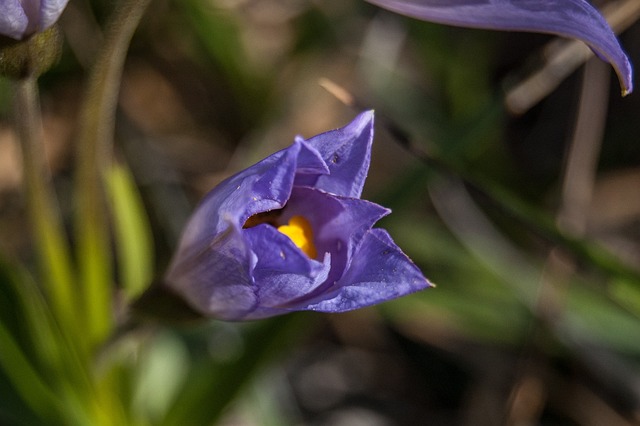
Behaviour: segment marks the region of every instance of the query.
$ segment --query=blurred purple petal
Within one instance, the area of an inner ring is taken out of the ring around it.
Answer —
[[[418,19],[452,25],[487,29],[549,33],[584,41],[597,55],[611,63],[617,73],[623,88],[623,94],[629,93],[633,90],[632,67],[627,56],[622,49],[615,35],[599,12],[584,0],[366,0],[369,2],[389,10]]]
[[[39,29],[40,31],[49,27],[55,23],[59,18],[62,12],[65,8],[69,0],[40,0],[41,5],[40,8],[40,22]]]
[[[55,23],[59,18],[67,4],[68,0],[1,0],[0,3],[0,34],[19,40],[46,29]]]
[[[240,229],[229,223],[225,231],[217,235],[209,244],[200,247],[201,251],[189,253],[180,252],[168,273],[166,278],[177,291],[197,310],[222,319],[239,319],[255,309],[258,302],[258,297],[255,293],[252,271],[255,265],[255,261],[247,245]]]
[[[0,15],[0,34],[16,39],[22,38],[26,31],[29,21],[29,20],[21,4],[20,0],[3,0],[2,5],[2,12]]]

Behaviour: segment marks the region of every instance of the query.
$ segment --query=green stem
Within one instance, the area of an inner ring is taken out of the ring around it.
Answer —
[[[91,346],[98,344],[108,335],[112,327],[112,321],[111,265],[110,240],[103,185],[103,175],[110,161],[114,132],[115,115],[121,77],[129,43],[150,0],[123,0],[118,3],[108,26],[104,45],[91,72],[85,100],[82,110],[77,147],[77,169],[76,184],[77,208],[76,225],[80,279],[83,285],[83,292],[86,321]]]
[[[53,310],[62,327],[72,327],[78,322],[76,292],[73,277],[68,243],[65,238],[61,219],[55,196],[50,185],[50,175],[46,162],[43,139],[44,139],[37,83],[34,76],[15,81],[15,110],[18,133],[21,142],[27,207],[33,231],[34,243],[46,291],[51,301]]]

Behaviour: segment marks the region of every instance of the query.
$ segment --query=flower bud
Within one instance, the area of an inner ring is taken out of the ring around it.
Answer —
[[[391,300],[432,286],[415,264],[402,252],[385,230],[373,227],[378,220],[389,213],[388,209],[360,198],[370,162],[374,114],[367,110],[343,128],[324,133],[307,140],[299,137],[287,148],[273,154],[222,182],[207,195],[189,221],[164,281],[168,293],[181,296],[192,310],[206,317],[234,321],[259,319],[301,310],[325,312],[343,312]]]

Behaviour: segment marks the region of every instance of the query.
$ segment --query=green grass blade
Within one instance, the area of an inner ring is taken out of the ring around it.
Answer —
[[[105,176],[110,195],[112,212],[115,231],[116,253],[120,274],[119,281],[124,289],[127,299],[131,300],[142,293],[146,287],[150,284],[153,277],[153,247],[151,231],[141,198],[130,172],[124,165],[114,164]]]
[[[61,419],[60,409],[61,404],[56,395],[37,372],[34,367],[27,358],[9,331],[0,322],[0,362],[0,366],[8,377],[16,391],[28,406],[43,419],[47,419],[54,425],[56,418]]]

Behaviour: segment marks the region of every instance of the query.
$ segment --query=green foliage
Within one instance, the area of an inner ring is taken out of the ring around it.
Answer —
[[[128,300],[133,300],[142,293],[153,279],[153,248],[151,231],[145,213],[143,204],[130,172],[123,165],[115,165],[108,172],[106,179],[110,194],[113,208],[114,224],[118,263],[120,267],[120,280]]]

